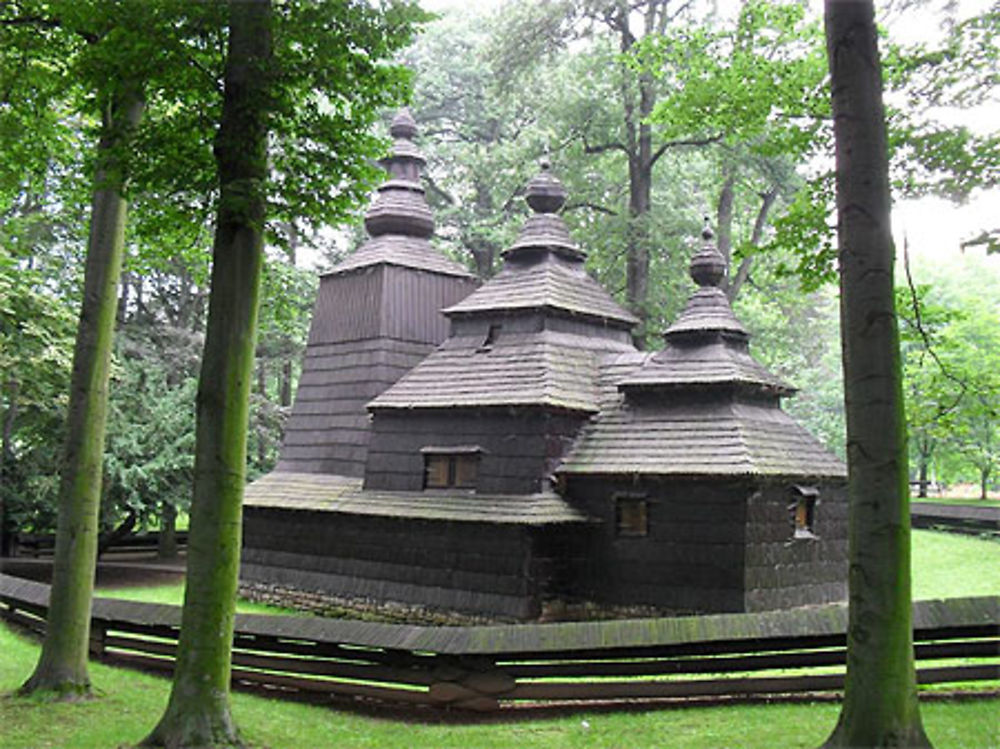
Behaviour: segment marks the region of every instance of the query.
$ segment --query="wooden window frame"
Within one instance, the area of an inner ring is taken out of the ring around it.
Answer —
[[[789,505],[794,539],[810,540],[819,538],[815,531],[815,510],[820,501],[819,489],[815,486],[801,485],[793,485],[792,490],[794,498],[793,502]]]
[[[452,489],[475,490],[478,477],[478,470],[482,449],[477,446],[426,447],[421,450],[424,460],[424,470],[423,489]]]
[[[645,493],[616,493],[613,497],[613,502],[615,529],[615,538],[644,538],[649,536],[649,498]]]

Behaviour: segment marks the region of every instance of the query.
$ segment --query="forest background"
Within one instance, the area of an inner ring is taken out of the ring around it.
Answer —
[[[678,3],[661,0],[559,0],[445,8],[401,58],[413,73],[412,105],[428,160],[427,192],[438,222],[438,246],[486,278],[494,272],[527,213],[520,193],[544,156],[570,191],[565,216],[594,276],[644,321],[636,342],[652,349],[688,294],[687,262],[706,215],[731,266],[729,292],[759,360],[803,391],[785,405],[835,452],[843,454],[844,428],[834,260],[832,147],[822,29],[817,11],[797,2]],[[1000,5],[945,4],[904,2],[884,6],[885,64],[895,195],[907,218],[897,239],[905,264],[898,275],[911,462],[919,494],[942,484],[972,484],[978,497],[996,491],[1000,459],[1000,250],[996,215],[960,221],[959,204],[997,204],[1000,146],[995,124],[1000,99],[996,53]],[[87,147],[96,123],[71,106],[71,88],[16,102],[10,81],[40,73],[7,57],[0,106],[0,377],[0,488],[5,533],[54,530],[64,418],[87,235]],[[185,179],[185,111],[159,115],[174,118],[175,139],[156,143],[162,160],[176,163],[176,182],[135,189],[130,198],[126,264],[119,301],[102,507],[105,533],[171,524],[190,499],[198,361],[204,334],[212,228],[210,188]],[[328,269],[361,241],[362,196],[381,179],[373,167],[354,189],[313,196],[271,212],[251,421],[250,478],[273,468],[298,375],[320,269]],[[326,202],[353,206],[354,224],[330,225]],[[927,246],[927,220],[965,244]],[[905,33],[915,17],[940,31],[918,42]],[[294,160],[276,164],[286,180],[294,178]]]

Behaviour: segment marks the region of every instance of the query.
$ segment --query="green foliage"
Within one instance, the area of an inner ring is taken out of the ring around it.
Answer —
[[[956,273],[931,264],[916,270],[929,283],[897,290],[897,309],[900,316],[905,385],[911,454],[918,469],[940,481],[976,480],[984,494],[1000,466],[1000,363],[995,352],[1000,351],[1000,305],[992,292],[1000,276],[992,260],[965,255]]]
[[[185,371],[172,364],[178,344],[171,339],[169,328],[146,328],[133,324],[120,333],[117,343],[117,368],[113,377],[104,465],[104,490],[102,506],[102,524],[106,528],[114,527],[129,515],[135,515],[146,528],[157,521],[164,503],[185,510],[189,503],[193,466],[195,393],[197,384],[193,371]]]
[[[18,527],[26,531],[45,531],[54,520],[54,505],[58,487],[59,454],[62,443],[62,425],[71,364],[75,320],[66,303],[47,289],[43,275],[16,261],[0,242],[0,399],[0,426],[3,436],[0,459],[0,498],[5,509],[4,524],[7,529]]]

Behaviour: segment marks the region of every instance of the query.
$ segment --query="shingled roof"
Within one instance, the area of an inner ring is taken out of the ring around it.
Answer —
[[[563,220],[558,214],[566,199],[565,189],[551,173],[547,163],[543,163],[541,173],[528,183],[525,198],[534,212],[524,224],[514,244],[503,252],[505,263],[500,273],[463,301],[442,311],[452,317],[464,315],[535,309],[558,310],[572,315],[594,318],[623,329],[629,329],[639,322],[637,318],[619,306],[602,286],[588,275],[583,266],[586,253],[574,243]]]
[[[418,129],[408,109],[402,109],[391,122],[390,132],[394,139],[393,151],[379,163],[389,172],[390,178],[379,187],[377,195],[366,213],[365,223],[370,239],[330,271],[327,275],[346,273],[381,264],[394,265],[445,274],[472,278],[472,274],[461,265],[445,257],[433,248],[429,240],[434,231],[433,215],[426,201],[419,175],[426,161],[413,141]]]
[[[625,403],[603,414],[588,427],[557,471],[569,474],[648,474],[681,477],[734,477],[749,476],[842,477],[846,475],[845,466],[804,429],[778,408],[745,402],[732,398],[723,402],[631,407]]]
[[[482,347],[482,337],[452,337],[395,384],[369,404],[369,409],[388,408],[437,408],[536,405],[593,412],[599,409],[599,368],[602,358],[610,352],[630,350],[632,346],[603,339],[590,339],[548,331],[534,333],[503,333],[488,347]]]
[[[445,314],[451,317],[466,314],[490,312],[549,308],[571,314],[596,318],[624,328],[630,328],[638,322],[635,317],[620,307],[600,285],[585,271],[582,262],[570,260],[552,252],[530,258],[508,260],[503,269],[486,284],[461,302],[444,310]]]
[[[361,490],[362,480],[325,474],[273,472],[246,487],[244,506],[305,511],[317,511],[397,518],[528,525],[541,525],[589,522],[588,517],[572,507],[557,494],[507,495],[473,494],[458,490],[426,490],[420,493]]]
[[[649,474],[680,477],[845,477],[845,466],[780,408],[780,398],[795,391],[752,359],[748,350],[749,333],[736,318],[721,287],[726,265],[711,241],[713,235],[706,228],[703,248],[692,258],[691,275],[699,287],[676,322],[665,333],[667,348],[638,362],[635,356],[606,363],[603,380],[613,382],[619,393],[603,400],[601,413],[586,427],[556,472],[568,474]]]
[[[627,332],[637,320],[616,304],[604,289],[584,271],[584,252],[573,243],[562,219],[556,213],[565,202],[566,192],[544,163],[541,173],[527,185],[527,202],[536,213],[526,221],[515,244],[504,252],[503,270],[461,302],[444,310],[454,321],[479,321],[481,329],[475,335],[465,332],[454,334],[426,359],[368,405],[370,409],[454,408],[500,406],[542,406],[595,413],[599,408],[599,369],[603,355],[634,351]],[[572,317],[584,324],[572,332],[552,330],[545,319]],[[524,327],[503,324],[512,315],[535,315],[538,325]],[[486,344],[483,335],[489,324],[501,333]]]

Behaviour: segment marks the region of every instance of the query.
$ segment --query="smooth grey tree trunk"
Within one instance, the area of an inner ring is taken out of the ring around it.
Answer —
[[[267,168],[267,118],[272,56],[270,0],[231,0],[223,111],[215,148],[220,184],[220,199],[214,243],[210,299],[197,402],[195,474],[188,547],[186,586],[174,679],[166,711],[143,745],[167,748],[242,746],[230,709],[230,670],[241,539],[241,519],[247,455],[248,400],[252,383],[262,266]]]
[[[873,5],[870,0],[825,0],[826,34],[830,72],[836,149],[838,233],[840,266],[841,316],[847,438],[849,513],[849,624],[845,696],[837,726],[825,747],[929,747],[922,727],[917,696],[912,639],[909,488],[898,329],[894,306],[894,249],[891,234],[886,132]]]
[[[87,666],[89,646],[90,616],[98,543],[98,525],[112,341],[117,309],[117,294],[123,256],[126,207],[123,190],[126,179],[122,156],[143,113],[144,105],[140,90],[123,84],[104,111],[95,173],[82,305],[74,353],[67,421],[67,432],[61,478],[53,575],[45,638],[39,660],[32,675],[19,691],[23,695],[47,690],[67,699],[90,694],[91,688]]]

